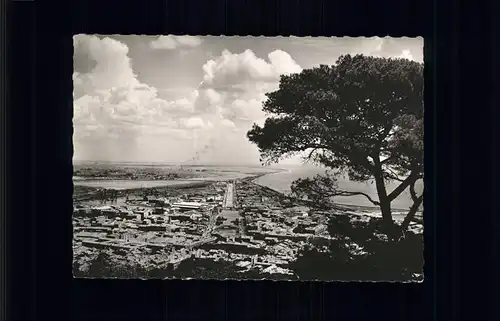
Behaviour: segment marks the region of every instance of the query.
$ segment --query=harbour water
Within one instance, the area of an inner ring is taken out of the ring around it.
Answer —
[[[290,188],[293,181],[302,178],[313,177],[319,174],[324,174],[326,170],[323,168],[306,165],[281,165],[284,171],[270,174],[260,177],[254,181],[256,183],[286,194],[290,193]],[[353,182],[346,179],[339,181],[339,189],[356,192],[362,192],[367,194],[374,199],[378,199],[375,184],[371,183],[363,183]],[[349,196],[345,197],[339,196],[335,198],[335,202],[342,204],[351,205],[373,207],[373,204],[367,200],[364,196]],[[408,191],[406,191],[393,201],[392,205],[394,209],[399,209],[405,211],[412,205],[412,201]],[[386,186],[388,191],[392,191],[398,184],[394,183],[390,183]]]

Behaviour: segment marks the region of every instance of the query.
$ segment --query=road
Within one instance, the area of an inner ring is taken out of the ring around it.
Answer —
[[[233,208],[234,204],[234,183],[227,183],[226,187],[226,191],[224,197],[222,207],[223,205],[223,209],[229,209]],[[219,216],[219,211],[218,209],[214,209],[207,225],[207,227],[202,235],[203,240],[204,239],[209,237],[214,229],[216,225],[216,221],[218,216]]]
[[[223,207],[226,208],[232,208],[234,203],[234,183],[228,183],[227,186],[226,192],[225,194]]]

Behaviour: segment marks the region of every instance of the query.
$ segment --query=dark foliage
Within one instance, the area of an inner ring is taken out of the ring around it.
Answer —
[[[118,264],[116,258],[112,261],[113,253],[101,252],[95,259],[90,262],[90,266],[88,270],[82,271],[78,263],[73,262],[73,272],[75,277],[108,278],[129,278],[162,279],[170,278],[183,279],[187,278],[200,279],[239,279],[256,280],[260,279],[277,280],[288,280],[296,278],[295,276],[276,274],[264,274],[257,270],[243,271],[232,262],[222,260],[216,261],[209,259],[188,259],[180,263],[175,269],[167,267],[146,267],[137,262],[124,261]]]
[[[419,279],[415,275],[423,275],[423,236],[412,233],[408,233],[405,238],[395,242],[385,238],[383,234],[379,234],[381,227],[381,222],[377,220],[366,223],[352,223],[348,216],[332,218],[329,225],[329,232],[337,238],[325,244],[317,245],[312,244],[304,249],[291,267],[301,280],[326,280],[349,281],[355,280],[366,281],[407,281]]]
[[[140,278],[148,275],[147,269],[139,264],[123,263],[125,264],[118,264],[111,258],[116,255],[114,253],[105,251],[106,252],[100,252],[93,260],[89,262],[89,266],[87,270],[82,270],[79,263],[73,261],[73,275],[76,277],[107,278]]]
[[[379,200],[374,200],[362,193],[339,190],[335,182],[337,178],[333,175],[300,180],[294,184],[294,192],[300,197],[307,196],[321,206],[328,206],[323,201],[335,196],[364,195],[375,205],[380,207],[387,226],[392,225],[391,202],[409,187],[415,205],[409,210],[409,222],[422,203],[423,195],[418,196],[414,186],[423,176],[423,64],[403,59],[390,59],[347,55],[340,57],[335,66],[325,66],[304,70],[300,73],[281,76],[279,90],[268,94],[263,109],[271,115],[262,127],[255,124],[247,134],[248,139],[259,147],[263,163],[269,164],[301,152],[309,152],[305,160],[336,170],[336,174],[347,174],[350,179],[356,181],[374,180]],[[386,181],[399,181],[400,185],[390,193],[386,189]],[[403,230],[408,226],[406,221]]]

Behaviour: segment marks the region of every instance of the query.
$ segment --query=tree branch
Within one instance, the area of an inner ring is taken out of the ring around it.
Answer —
[[[359,158],[361,163],[369,170],[373,170],[374,167],[366,158],[360,157],[360,155],[364,156],[364,154],[367,154],[366,156],[370,156],[366,153],[362,153],[364,152],[354,149],[352,145],[350,151],[341,145],[330,143],[331,146],[320,146],[318,147],[331,150],[336,150],[343,154],[349,158],[351,158],[354,156],[358,156],[357,158]],[[316,116],[309,116],[308,119],[313,121],[315,124],[319,125],[324,132],[331,137],[330,130],[330,128],[325,124]],[[312,147],[314,146],[309,146]]]
[[[377,206],[381,205],[380,204],[379,202],[372,199],[368,194],[361,192],[354,192],[342,191],[338,190],[334,192],[332,196],[351,196],[360,195],[364,196],[373,204]]]
[[[309,160],[310,160],[312,155],[316,150],[321,149],[318,147],[314,147],[316,148],[313,148],[311,152],[309,154],[306,159]]]
[[[303,150],[305,150],[311,148],[318,150],[316,149],[328,149],[328,146],[327,145],[317,144],[305,144],[303,148],[301,149]]]
[[[390,175],[389,173],[385,173],[386,175],[392,179],[396,180],[400,182],[403,182],[404,180],[398,177],[400,176],[398,175],[393,171],[389,168],[386,168],[384,169],[390,172]]]
[[[384,129],[377,138],[378,138],[378,140],[377,149],[380,150],[383,142],[387,137],[389,134],[393,126],[392,123],[388,123],[384,128]]]
[[[418,201],[418,197],[415,191],[415,187],[416,179],[410,186],[410,193],[411,197],[414,202],[414,203]]]
[[[398,157],[395,156],[391,156],[387,158],[382,161],[381,160],[381,165],[383,165],[392,160]]]
[[[423,193],[419,196],[418,197],[415,190],[415,186],[416,180],[410,185],[410,193],[411,197],[414,202],[410,209],[401,226],[401,230],[404,236],[404,234],[408,228],[410,223],[414,220],[415,215],[423,201]]]
[[[416,198],[413,204],[410,208],[410,209],[403,222],[402,221],[401,229],[403,233],[407,230],[411,221],[413,221],[413,220],[418,209],[422,203],[423,199],[423,194]]]
[[[404,181],[391,192],[388,196],[389,200],[391,201],[398,197],[405,189],[416,181],[419,177],[413,171]]]

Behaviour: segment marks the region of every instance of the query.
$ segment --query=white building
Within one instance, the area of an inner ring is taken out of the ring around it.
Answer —
[[[205,207],[205,204],[198,202],[180,202],[176,203],[173,203],[172,206],[175,207],[185,210],[197,210],[201,209]]]

